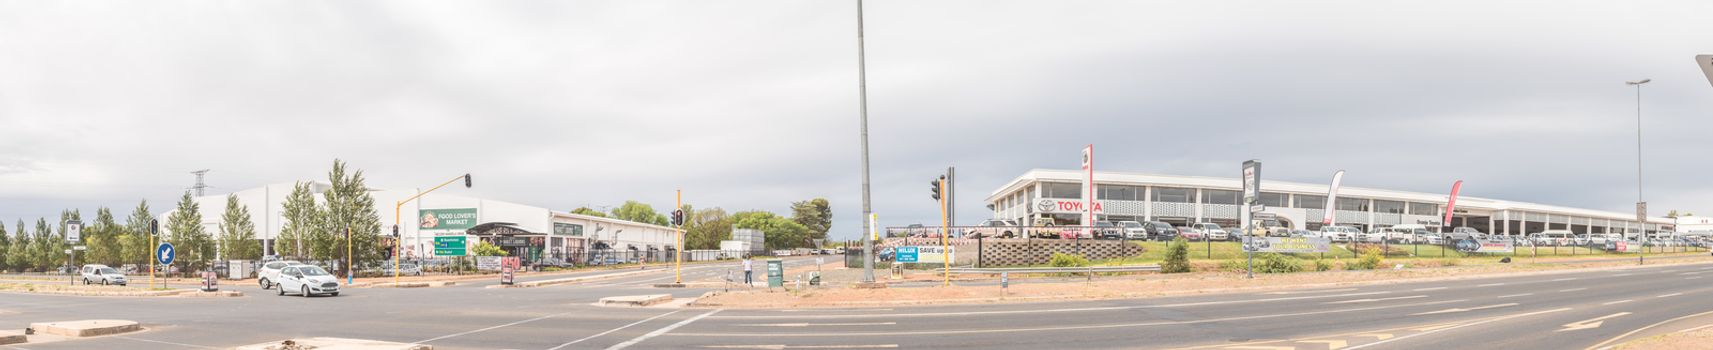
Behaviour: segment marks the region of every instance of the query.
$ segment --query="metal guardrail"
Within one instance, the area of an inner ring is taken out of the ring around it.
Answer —
[[[1033,267],[1011,268],[953,268],[949,271],[954,274],[989,274],[1012,273],[1022,274],[1039,273],[1092,273],[1115,272],[1152,272],[1161,270],[1159,265],[1139,265],[1137,266],[1100,266],[1078,267]],[[936,269],[936,271],[943,271],[946,269]]]

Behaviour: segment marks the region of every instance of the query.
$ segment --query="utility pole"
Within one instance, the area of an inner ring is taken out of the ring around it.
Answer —
[[[211,171],[210,169],[203,169],[190,172],[196,176],[196,182],[194,186],[189,189],[195,190],[196,196],[200,197],[205,196],[205,189],[208,188],[204,180],[207,173]]]
[[[857,26],[859,89],[859,109],[861,152],[862,189],[862,204],[864,217],[871,217],[872,211],[870,196],[870,182],[866,96],[866,82],[863,19],[863,0],[857,0]],[[863,276],[861,285],[868,287],[885,286],[875,283],[873,270],[874,258],[874,236],[864,240]],[[864,232],[870,231],[871,220],[865,220]]]
[[[948,226],[956,226],[956,205],[955,198],[956,194],[955,185],[955,167],[949,166],[946,172],[946,187],[945,192],[946,204],[946,213]]]
[[[682,197],[682,189],[676,191],[676,201],[673,222],[677,238],[677,250],[675,253],[675,285],[682,286],[681,269],[682,257],[684,253],[684,231],[682,228],[686,213],[683,212]]]
[[[1645,264],[1645,255],[1647,243],[1646,218],[1646,203],[1643,199],[1642,184],[1642,125],[1641,102],[1641,85],[1651,82],[1651,79],[1643,79],[1638,81],[1629,81],[1625,84],[1635,87],[1636,97],[1637,143],[1637,184],[1638,188],[1637,217],[1639,229],[1638,241],[1642,246],[1638,258],[1638,265]]]

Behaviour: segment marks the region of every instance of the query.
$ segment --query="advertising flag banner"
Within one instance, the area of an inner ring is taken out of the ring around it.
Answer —
[[[1082,168],[1085,173],[1082,195],[1084,199],[1082,221],[1082,225],[1090,226],[1094,225],[1095,209],[1095,185],[1093,177],[1094,166],[1093,153],[1093,146],[1089,143],[1083,151]]]
[[[1325,200],[1325,205],[1324,216],[1322,221],[1323,225],[1332,225],[1334,222],[1336,205],[1337,193],[1341,185],[1342,176],[1345,174],[1345,170],[1338,170],[1334,175]]]
[[[1453,226],[1452,221],[1452,217],[1454,212],[1454,208],[1463,180],[1457,180],[1454,184],[1451,191],[1445,211],[1443,222],[1445,226]]]

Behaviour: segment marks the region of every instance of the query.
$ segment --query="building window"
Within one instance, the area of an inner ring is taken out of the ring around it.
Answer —
[[[1337,198],[1337,210],[1358,211],[1369,211],[1369,200],[1360,198]]]
[[[1409,206],[1409,214],[1414,215],[1434,216],[1441,214],[1437,205],[1438,204],[1417,202],[1411,202]]]
[[[1376,213],[1399,214],[1404,214],[1404,202],[1398,201],[1374,200],[1374,210]]]
[[[1154,187],[1152,191],[1153,196],[1152,201],[1159,202],[1187,203],[1191,203],[1193,190],[1186,188],[1160,187]]]
[[[1299,194],[1299,195],[1294,196],[1294,207],[1299,208],[1322,209],[1326,208],[1326,200],[1325,196],[1313,195],[1303,195]]]
[[[1097,185],[1099,195],[1097,199],[1110,200],[1124,200],[1133,201],[1138,199],[1138,192],[1141,192],[1139,187],[1131,186],[1105,185]]]
[[[553,223],[553,233],[557,235],[579,237],[583,235],[583,226],[579,224],[559,223]]]
[[[1048,182],[1041,185],[1044,198],[1081,198],[1081,184],[1071,183],[1056,183]]]
[[[1239,191],[1202,189],[1203,203],[1210,204],[1219,204],[1234,205],[1239,204],[1241,195]]]
[[[1270,207],[1279,208],[1288,207],[1288,195],[1282,193],[1262,192],[1260,200],[1260,204]]]

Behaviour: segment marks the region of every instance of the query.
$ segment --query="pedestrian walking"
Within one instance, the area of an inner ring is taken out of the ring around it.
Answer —
[[[748,259],[744,259],[742,262],[743,271],[746,285],[751,285],[753,273],[752,268],[752,262]]]

